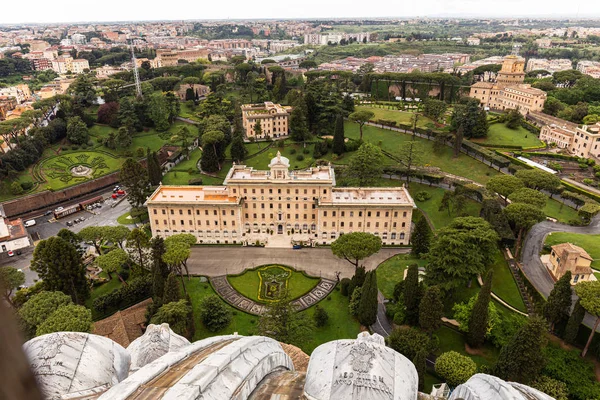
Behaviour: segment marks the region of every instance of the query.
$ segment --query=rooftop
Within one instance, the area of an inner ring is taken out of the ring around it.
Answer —
[[[12,240],[27,236],[26,230],[21,219],[17,219],[12,221],[0,217],[0,241]]]
[[[408,192],[405,187],[397,187],[393,188],[334,188],[332,191],[332,199],[331,204],[361,204],[365,203],[374,204],[390,204],[407,203],[414,204],[414,201]],[[329,203],[321,203],[325,205]]]
[[[225,180],[225,184],[232,180],[244,180],[267,181],[274,180],[274,177],[269,170],[254,170],[254,168],[243,165],[234,165],[229,172]],[[289,171],[289,178],[284,181],[291,181],[314,180],[332,181],[334,177],[333,169],[328,166],[320,166],[298,171]],[[275,159],[273,159],[270,165],[273,165]],[[285,157],[281,157],[282,161],[286,158]]]
[[[571,243],[563,243],[555,245],[550,247],[557,253],[566,251],[570,253],[578,253],[581,257],[591,261],[593,261],[593,258],[587,253],[585,249],[582,248]]]
[[[235,197],[229,197],[227,188],[224,186],[172,186],[160,185],[149,198],[147,202],[158,202],[181,203],[200,202],[204,201],[228,203],[234,204],[238,203],[238,199]]]
[[[122,346],[127,347],[134,340],[143,335],[146,319],[146,311],[148,306],[152,303],[152,299],[147,299],[133,306],[118,312],[107,318],[95,322],[93,326],[93,332],[94,334],[106,337],[116,342]]]

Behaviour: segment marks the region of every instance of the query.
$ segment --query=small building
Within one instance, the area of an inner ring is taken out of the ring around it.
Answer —
[[[474,46],[479,46],[481,43],[481,39],[477,37],[468,37],[466,41],[467,45]]]
[[[207,97],[210,92],[210,87],[205,85],[199,84],[193,84],[191,85],[187,84],[182,84],[176,93],[180,100],[185,101],[186,99],[186,95],[189,89],[191,89],[194,96],[194,100],[198,100]]]
[[[551,247],[551,253],[541,257],[542,261],[549,271],[555,281],[559,280],[568,270],[572,275],[571,286],[583,281],[597,280],[591,267],[592,257],[581,247],[568,243],[562,243]]]
[[[32,243],[29,235],[21,219],[18,219],[10,221],[8,219],[0,217],[0,253],[4,253],[10,251],[14,251],[31,246]]]
[[[146,310],[152,303],[152,299],[147,299],[124,310],[118,312],[109,317],[98,321],[93,324],[92,333],[101,336],[108,338],[126,348],[132,342],[143,335],[146,327]]]
[[[289,106],[283,106],[269,102],[263,102],[265,103],[241,105],[243,120],[243,126],[247,138],[266,139],[267,137],[276,138],[288,136],[288,123],[292,108]],[[258,120],[261,127],[261,132],[258,136],[255,131],[255,125]]]
[[[588,158],[592,158],[600,161],[600,123],[591,126],[583,125],[581,127],[570,125],[561,125],[551,124],[543,126],[540,132],[540,140],[549,143],[555,143],[558,148],[566,149],[572,154],[578,157]]]
[[[165,173],[167,172],[183,160],[182,148],[181,146],[165,144],[158,150],[157,154],[162,171]]]

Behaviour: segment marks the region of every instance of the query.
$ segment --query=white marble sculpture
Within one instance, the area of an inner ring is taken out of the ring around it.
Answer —
[[[485,374],[475,374],[465,383],[455,388],[448,400],[481,400],[485,399],[496,400],[554,400],[551,396],[525,385],[512,382],[507,382],[497,377]]]
[[[25,343],[23,348],[30,362],[32,370],[41,389],[47,399],[56,399],[76,396],[102,392],[126,378],[128,374],[130,359],[129,353],[120,345],[107,338],[87,333],[73,332],[60,332],[39,336]]]
[[[171,329],[167,323],[159,325],[150,324],[147,328],[145,334],[135,340],[126,348],[131,356],[131,360],[130,373],[134,372],[167,353],[181,349],[183,347],[190,345],[190,343],[186,338],[175,333]]]
[[[386,346],[383,337],[377,334],[371,335],[367,332],[361,332],[356,340],[339,340],[326,343],[316,348],[311,355],[304,390],[304,394],[308,400],[376,400],[380,399],[391,400],[413,400],[417,398],[418,388],[418,376],[414,365],[405,357]]]

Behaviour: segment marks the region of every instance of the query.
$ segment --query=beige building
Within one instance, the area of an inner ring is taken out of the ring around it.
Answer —
[[[257,139],[264,139],[268,137],[275,138],[287,136],[289,131],[288,123],[292,108],[289,106],[282,106],[268,101],[263,104],[249,104],[241,106],[243,119],[243,126],[247,138],[255,137]],[[262,131],[260,135],[256,135],[255,126],[259,120]]]
[[[184,60],[188,62],[195,62],[199,59],[208,59],[209,50],[205,48],[200,49],[180,50],[162,49],[156,50],[156,63],[157,67],[177,66],[179,60]]]
[[[469,96],[480,100],[482,107],[494,110],[518,109],[524,116],[530,112],[542,111],[547,95],[543,90],[533,88],[528,84],[523,84],[525,75],[524,70],[524,60],[515,56],[508,56],[504,58],[501,70],[497,73],[496,82],[478,82],[472,85]]]
[[[64,74],[69,73],[78,74],[83,73],[85,69],[90,69],[88,60],[84,59],[74,59],[71,57],[58,57],[52,61],[52,68],[56,73],[60,74]]]
[[[278,153],[269,163],[269,170],[258,170],[242,165],[234,165],[228,173],[223,186],[159,186],[147,201],[153,235],[164,237],[179,233],[190,233],[195,235],[199,243],[217,243],[252,244],[257,241],[271,245],[275,243],[285,246],[298,241],[310,244],[329,244],[344,233],[357,232],[368,232],[379,236],[384,244],[401,245],[409,243],[412,211],[416,205],[405,187],[383,188],[335,188],[335,173],[331,166],[320,166],[300,171],[289,171],[289,160]]]
[[[600,159],[600,123],[596,123],[595,125],[591,126],[584,125],[580,127],[578,126],[560,126],[553,124],[543,126],[540,132],[540,140],[549,143],[556,143],[557,147],[568,150],[572,154],[579,157]]]
[[[591,265],[593,260],[589,254],[581,247],[568,243],[563,243],[552,246],[551,254],[542,256],[542,262],[546,265],[554,280],[558,280],[569,270],[572,275],[571,285],[575,285],[579,282],[585,281],[596,280]]]

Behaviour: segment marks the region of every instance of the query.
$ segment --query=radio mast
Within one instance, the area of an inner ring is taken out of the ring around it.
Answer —
[[[143,98],[143,97],[139,75],[136,58],[134,53],[133,40],[134,39],[130,39],[130,45],[133,68],[134,74],[136,93],[138,98]]]

